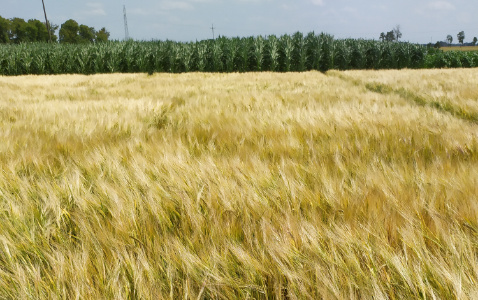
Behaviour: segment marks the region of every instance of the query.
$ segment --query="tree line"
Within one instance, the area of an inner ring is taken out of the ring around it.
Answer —
[[[402,36],[401,28],[400,25],[398,25],[390,31],[385,34],[384,32],[381,33],[379,38],[382,42],[389,41],[387,42],[399,41],[399,40]]]
[[[60,26],[49,23],[50,32],[49,34],[46,24],[36,19],[30,19],[27,21],[21,18],[16,18],[7,19],[0,16],[0,43],[7,44],[17,44],[29,42],[48,42],[50,39],[50,34],[52,42],[68,43],[77,44],[99,42],[103,42],[108,41],[110,34],[104,27],[97,31],[94,27],[90,27],[83,24],[79,24],[75,20],[69,19]],[[59,28],[58,36],[55,34]]]
[[[387,41],[388,42],[392,42],[397,41],[397,43],[402,36],[402,33],[400,27],[400,25],[397,25],[396,27],[386,33],[384,32],[380,33],[380,35],[379,40],[383,42]],[[457,35],[458,42],[463,45],[464,45],[465,33],[464,31],[460,31]],[[444,43],[451,45],[453,41],[453,36],[451,35],[447,35],[447,36]],[[470,44],[474,46],[478,43],[478,38],[474,37]],[[442,44],[440,41],[435,44],[435,48],[439,48]]]
[[[465,36],[465,32],[464,31],[460,31],[457,35],[458,42],[463,45],[464,43]],[[451,35],[447,35],[446,40],[447,43],[451,45],[453,41],[453,36]],[[478,38],[476,37],[474,37],[471,43],[474,47],[477,43],[478,41]]]

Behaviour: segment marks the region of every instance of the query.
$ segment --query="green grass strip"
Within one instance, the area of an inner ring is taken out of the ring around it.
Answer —
[[[402,87],[395,89],[388,85],[375,82],[365,83],[359,80],[349,77],[338,71],[331,71],[326,74],[331,75],[352,83],[357,86],[363,86],[369,91],[385,95],[395,94],[408,101],[420,106],[428,106],[443,112],[449,113],[455,117],[477,124],[478,124],[478,113],[469,112],[460,107],[454,105],[448,101],[444,103],[427,99]]]

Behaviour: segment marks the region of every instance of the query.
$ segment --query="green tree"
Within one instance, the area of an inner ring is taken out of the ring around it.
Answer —
[[[94,42],[95,36],[95,30],[93,27],[89,27],[83,24],[79,26],[79,32],[78,30],[79,36],[78,42],[81,43],[89,43]]]
[[[465,35],[464,31],[460,31],[457,35],[457,36],[459,43],[461,43],[463,45],[465,37]]]
[[[39,34],[38,31],[38,29],[34,23],[34,21],[32,20],[30,20],[24,24],[23,27],[23,28],[25,35],[22,41],[23,42],[35,42]]]
[[[396,27],[392,30],[394,34],[395,39],[398,43],[399,39],[402,37],[401,28],[400,30],[400,25],[396,25]]]
[[[49,36],[48,31],[45,24],[38,20],[34,19],[29,19],[31,20],[28,20],[26,29],[27,31],[27,37],[28,41],[33,41],[31,42],[38,41],[45,42],[49,41]]]
[[[48,20],[49,26],[49,27],[51,35],[52,42],[57,42],[58,38],[56,34],[54,33],[58,30],[59,26],[55,24],[53,24],[49,21]]]
[[[9,38],[12,42],[17,43],[26,42],[28,38],[27,39],[28,32],[27,28],[28,26],[24,19],[18,18],[14,18],[10,20]]]
[[[393,42],[395,39],[395,35],[393,31],[394,30],[387,32],[386,37],[385,35],[385,40],[389,42]]]
[[[383,43],[385,41],[386,37],[385,33],[383,31],[380,35],[380,39]]]
[[[472,43],[474,46],[476,45],[478,41],[477,37],[474,37]]]
[[[453,41],[453,37],[451,35],[447,35],[446,41],[447,41],[449,45],[451,45]]]
[[[104,26],[103,28],[96,32],[96,36],[95,41],[98,42],[104,42],[108,41],[110,34],[105,28]]]
[[[9,43],[10,41],[8,33],[9,33],[10,27],[10,21],[0,16],[0,43]]]
[[[70,19],[66,21],[66,22],[62,24],[60,29],[59,32],[59,39],[60,43],[78,43],[80,39],[79,35],[79,31],[80,27],[77,22],[71,19]]]

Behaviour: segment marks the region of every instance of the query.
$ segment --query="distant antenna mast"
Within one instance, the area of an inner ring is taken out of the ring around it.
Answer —
[[[214,39],[215,39],[214,30],[215,29],[213,23],[211,29],[212,30],[213,38]]]
[[[49,40],[51,44],[52,40],[50,28],[49,23],[47,17],[44,1],[45,0],[42,0],[43,7],[46,23],[47,30],[49,34]]]
[[[124,15],[124,19],[125,35],[125,41],[129,40],[129,33],[127,21],[126,9],[125,4],[123,8]]]

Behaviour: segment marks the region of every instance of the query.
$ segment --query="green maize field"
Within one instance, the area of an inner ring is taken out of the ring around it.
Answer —
[[[214,40],[207,40],[192,42],[154,41],[147,42],[143,41],[113,42],[81,45],[61,44],[40,44],[0,45],[0,75],[57,74],[137,73],[142,72],[150,73],[159,72],[175,73],[192,72],[243,72],[266,71],[281,72],[318,70],[324,72],[331,69],[346,70],[369,69],[401,69],[474,67],[478,65],[478,53],[470,52],[445,52],[410,43],[394,43],[355,39],[334,39],[332,35],[309,33],[305,35],[299,32],[291,35],[232,38],[220,37]]]

